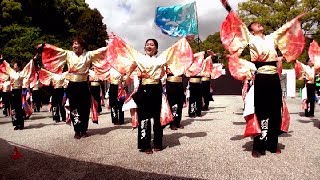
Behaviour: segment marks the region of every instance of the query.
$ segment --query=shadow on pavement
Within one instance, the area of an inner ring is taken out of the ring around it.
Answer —
[[[219,119],[204,119],[194,118],[190,118],[182,121],[181,120],[181,125],[186,126],[190,125],[194,122],[196,121],[200,121],[201,123],[201,121],[206,122],[217,120]]]
[[[194,138],[198,138],[207,136],[207,133],[205,132],[198,132],[196,133],[174,133],[166,135],[163,136],[165,146],[170,147],[168,148],[174,147],[180,145],[180,143],[179,138],[184,137]]]
[[[230,138],[230,140],[234,141],[239,140],[240,140],[244,139],[243,135],[237,135],[235,136]]]
[[[239,115],[243,115],[243,112],[236,112],[233,114]]]
[[[235,141],[244,139],[243,135],[235,135],[235,136],[230,138],[230,140]],[[289,131],[288,133],[283,133],[280,135],[278,136],[281,137],[292,137],[291,133],[293,133],[293,131]]]
[[[0,121],[0,125],[3,124],[13,123],[10,121]]]
[[[110,114],[112,112],[109,111],[105,111],[107,112],[101,112],[100,115]]]
[[[98,129],[90,129],[89,128],[88,133],[90,136],[99,135],[105,135],[114,130],[121,129],[132,129],[132,126],[116,125],[116,126],[104,128]]]
[[[0,179],[23,179],[27,180],[32,179],[192,179],[190,178],[182,177],[153,173],[145,172],[114,166],[76,160],[40,151],[31,148],[15,145],[23,156],[16,160],[10,159],[13,152],[14,146],[2,139],[0,139]]]
[[[280,135],[278,136],[281,137],[292,137],[292,135],[293,131],[289,131],[288,133],[283,133]]]
[[[26,129],[37,129],[42,128],[46,126],[53,125],[54,126],[59,125],[63,125],[67,124],[64,122],[62,123],[53,123],[47,124],[41,123],[28,125],[23,128]]]
[[[223,109],[227,107],[225,106],[219,106],[221,107],[217,106],[215,106],[207,108],[210,110],[215,109]]]
[[[242,146],[244,149],[244,151],[252,151],[253,143],[253,141],[250,141],[248,142]],[[285,149],[285,145],[281,144],[282,143],[278,143],[278,147],[280,150],[284,150]]]
[[[246,122],[231,122],[235,125],[246,125]]]
[[[320,120],[315,118],[311,118],[313,119],[304,120],[300,119],[296,120],[301,123],[313,123],[313,126],[319,128],[320,128]]]
[[[222,112],[226,112],[224,111],[202,111],[202,116],[206,115],[207,114],[217,113]]]
[[[30,115],[32,116],[28,119],[31,120],[37,120],[41,119],[50,118],[52,119],[52,116],[38,116]]]

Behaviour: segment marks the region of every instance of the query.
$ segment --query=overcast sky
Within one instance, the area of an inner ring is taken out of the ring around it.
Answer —
[[[157,39],[159,43],[159,52],[161,52],[172,45],[178,38],[171,37],[167,35],[162,34],[161,30],[154,24],[155,12],[156,7],[161,6],[168,6],[188,3],[196,1],[194,0],[86,0],[90,7],[91,8],[97,8],[104,18],[103,21],[107,26],[107,32],[113,32],[119,36],[136,49],[142,51],[146,39],[151,38]],[[226,10],[224,9],[219,0],[196,0],[199,28],[199,34],[202,41],[209,35],[219,31],[222,22],[227,14]],[[245,0],[228,0],[233,9],[237,9],[237,4]]]

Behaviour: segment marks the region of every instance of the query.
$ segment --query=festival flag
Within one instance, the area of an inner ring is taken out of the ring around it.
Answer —
[[[198,26],[197,17],[196,4],[197,3],[193,2],[192,3],[181,5],[177,5],[165,7],[157,7],[156,9],[155,24],[161,29],[163,33],[174,37],[190,36],[198,34]]]

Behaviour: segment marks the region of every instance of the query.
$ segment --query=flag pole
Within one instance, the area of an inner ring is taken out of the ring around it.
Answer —
[[[197,6],[196,2],[195,0],[195,4],[196,8],[195,6],[196,12],[196,16],[197,24],[198,36],[197,41],[198,47],[198,51],[199,53],[201,49],[200,46],[200,42],[199,29],[199,25],[198,21],[199,23],[198,19]]]

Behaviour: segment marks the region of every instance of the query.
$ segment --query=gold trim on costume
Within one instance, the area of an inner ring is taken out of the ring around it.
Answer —
[[[121,80],[117,79],[110,79],[110,83],[115,85],[119,85],[121,82]]]
[[[89,85],[94,86],[100,86],[100,82],[94,81],[93,81],[89,83],[91,84]]]
[[[210,78],[208,77],[203,77],[202,76],[201,81],[210,81]]]
[[[269,65],[265,65],[263,66],[259,68],[258,67],[257,73],[260,74],[276,74],[277,72],[277,68],[274,66]]]
[[[175,82],[178,83],[182,82],[182,77],[176,76],[168,76],[167,79],[167,81],[171,82]]]
[[[70,73],[66,75],[66,79],[73,82],[82,82],[87,81],[88,77],[88,75],[86,74],[81,74],[83,75],[77,74],[70,74]]]
[[[194,83],[201,83],[201,78],[191,78],[190,77],[189,82]]]
[[[159,84],[160,81],[157,79],[145,78],[143,79],[142,80],[142,85],[155,84]]]
[[[12,86],[12,89],[22,89],[22,86]]]

